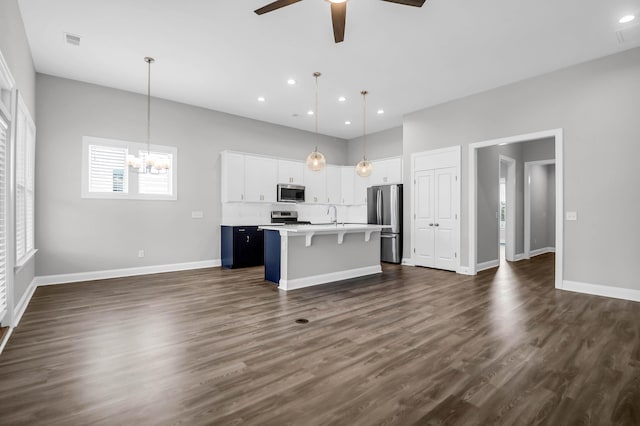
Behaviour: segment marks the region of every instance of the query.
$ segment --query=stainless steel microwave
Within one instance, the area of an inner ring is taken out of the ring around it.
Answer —
[[[277,202],[284,202],[301,203],[305,201],[305,187],[300,185],[284,184],[277,184]]]

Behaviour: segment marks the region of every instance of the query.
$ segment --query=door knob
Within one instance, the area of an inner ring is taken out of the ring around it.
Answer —
[[[429,223],[429,226],[434,226],[434,224],[433,223]]]
[[[439,225],[437,222],[434,226],[438,227]]]

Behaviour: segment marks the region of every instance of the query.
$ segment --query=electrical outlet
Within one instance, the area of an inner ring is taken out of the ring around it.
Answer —
[[[577,212],[573,212],[567,211],[566,214],[566,220],[569,221],[576,221],[577,219]]]
[[[192,211],[191,216],[194,219],[200,219],[204,217],[204,215],[203,211]]]
[[[142,249],[138,251],[138,257],[140,258],[144,258],[145,254],[144,249],[143,251]]]

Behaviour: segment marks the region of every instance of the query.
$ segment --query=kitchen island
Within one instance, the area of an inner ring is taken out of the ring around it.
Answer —
[[[290,290],[342,280],[373,274],[381,273],[380,258],[380,231],[388,226],[382,225],[352,224],[329,224],[327,225],[300,225],[260,226],[264,230],[265,264],[265,279],[275,283],[283,290]]]

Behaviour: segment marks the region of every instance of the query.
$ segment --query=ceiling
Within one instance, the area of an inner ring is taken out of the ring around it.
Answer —
[[[362,89],[368,90],[367,132],[371,133],[401,125],[403,115],[430,106],[627,49],[640,46],[640,39],[619,43],[615,31],[623,27],[617,20],[625,14],[640,11],[640,0],[484,0],[428,0],[422,9],[373,0],[349,0],[344,43],[334,44],[329,3],[323,0],[306,0],[259,17],[252,12],[272,0],[19,0],[35,66],[38,72],[146,94],[146,67],[143,56],[156,57],[152,70],[152,92],[154,96],[296,128],[314,130],[314,119],[306,113],[314,108],[314,71],[320,71],[319,133],[349,139],[362,135]],[[64,32],[82,36],[79,48],[65,43]],[[287,85],[288,78],[296,79],[297,85]],[[347,98],[346,102],[338,102],[339,95]],[[266,102],[256,101],[262,95]],[[385,114],[376,114],[381,107]]]

